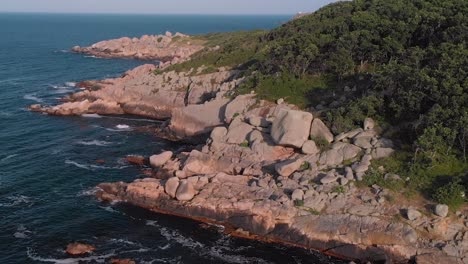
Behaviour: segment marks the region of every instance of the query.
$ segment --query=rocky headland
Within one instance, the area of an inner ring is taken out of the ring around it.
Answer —
[[[102,200],[126,202],[155,211],[229,226],[233,235],[284,243],[314,249],[349,260],[394,263],[468,263],[468,216],[461,212],[449,216],[447,206],[409,200],[380,186],[363,187],[359,184],[371,169],[374,161],[393,155],[396,147],[392,140],[381,136],[383,131],[374,120],[367,118],[362,127],[335,136],[320,118],[320,113],[303,111],[281,100],[275,103],[257,99],[255,93],[234,96],[236,87],[244,81],[238,71],[224,67],[206,74],[203,67],[180,72],[172,71],[155,72],[158,66],[147,64],[129,71],[119,78],[81,83],[84,90],[64,98],[64,102],[56,106],[33,105],[29,109],[53,115],[79,115],[95,113],[105,115],[133,114],[167,121],[161,131],[175,139],[199,139],[192,151],[178,153],[166,152],[147,157],[152,170],[147,178],[128,183],[121,182],[100,184],[97,196]],[[87,48],[75,47],[73,51],[87,53],[102,57],[122,57],[168,61],[187,60],[196,52],[203,49],[203,45],[173,44],[175,36],[162,36],[104,41]],[[398,175],[387,173],[387,181],[406,181]],[[385,165],[376,169],[386,172]],[[191,37],[178,35],[182,39]]]
[[[163,35],[145,35],[140,38],[131,38],[125,37],[117,39],[102,41],[94,44],[88,47],[84,47],[76,46],[72,48],[73,52],[93,55],[102,58],[128,58],[144,60],[157,60],[166,63],[175,63],[183,61],[187,59],[193,54],[199,51],[203,48],[202,42],[198,40],[189,38],[189,36],[179,33],[172,34],[171,32],[167,32]]]

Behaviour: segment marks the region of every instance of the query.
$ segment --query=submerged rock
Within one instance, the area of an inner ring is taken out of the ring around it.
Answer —
[[[129,163],[135,165],[137,165],[142,166],[146,164],[146,158],[142,156],[130,155],[128,156],[126,156],[125,160]]]

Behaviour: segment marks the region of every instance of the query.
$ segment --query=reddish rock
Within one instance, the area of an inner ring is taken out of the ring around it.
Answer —
[[[66,253],[72,255],[81,255],[91,253],[95,250],[95,247],[91,245],[80,243],[72,243],[68,245],[66,249]]]
[[[146,164],[146,158],[142,156],[136,156],[130,155],[125,158],[127,162],[131,164],[136,165],[142,166]]]
[[[114,264],[136,264],[136,262],[130,259],[111,259],[111,262],[109,263]]]
[[[97,162],[95,163],[100,164],[104,164],[107,162],[103,159],[99,159],[95,161]]]
[[[153,176],[153,170],[151,169],[145,169],[141,170],[142,174],[146,175],[147,176],[151,176],[149,177]]]
[[[89,54],[99,57],[108,58],[131,58],[145,60],[159,60],[164,62],[171,61],[183,61],[188,59],[192,55],[202,49],[204,46],[190,42],[190,37],[179,33],[174,35],[170,34],[149,36],[150,35],[145,35],[140,38],[131,39],[127,37],[116,39],[102,41],[94,44],[88,47],[84,47],[76,46],[72,48],[73,52]],[[179,39],[173,40],[176,36]]]

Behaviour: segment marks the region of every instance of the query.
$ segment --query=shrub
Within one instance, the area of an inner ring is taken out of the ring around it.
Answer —
[[[249,142],[247,141],[243,141],[245,142],[242,142],[239,146],[247,148],[249,147]]]
[[[345,187],[340,185],[341,186],[337,186],[332,189],[333,194],[334,193],[336,193],[340,194],[345,193]]]
[[[328,150],[330,148],[330,144],[325,138],[319,137],[315,137],[311,138],[316,144],[316,146],[322,151]]]
[[[310,169],[311,166],[309,162],[305,161],[301,164],[300,170],[299,168],[300,171],[304,171]]]
[[[434,200],[440,203],[448,205],[452,210],[456,210],[464,203],[465,199],[465,187],[460,184],[460,180],[457,179],[452,181],[448,184],[444,186],[439,187],[435,192],[433,196]]]
[[[304,201],[302,200],[295,200],[294,203],[295,206],[299,207],[304,206]]]

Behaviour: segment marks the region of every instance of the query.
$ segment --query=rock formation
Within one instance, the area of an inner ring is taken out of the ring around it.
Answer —
[[[168,62],[175,63],[187,60],[190,56],[204,48],[201,41],[192,39],[191,37],[180,33],[172,34],[168,32],[164,35],[145,35],[140,38],[131,38],[125,37],[117,39],[102,41],[94,44],[88,47],[84,47],[76,46],[72,48],[73,52],[88,54],[103,58],[131,58],[145,60],[157,60],[163,62]]]
[[[468,260],[468,219],[450,220],[447,206],[437,205],[431,214],[424,214],[401,201],[394,203],[387,201],[391,193],[376,185],[369,188],[358,188],[355,183],[364,179],[374,160],[389,157],[394,151],[393,141],[380,136],[376,122],[369,118],[363,121],[364,127],[334,135],[323,121],[311,113],[299,110],[279,99],[277,104],[255,99],[255,93],[233,97],[228,96],[243,80],[236,71],[222,68],[213,73],[203,74],[197,69],[179,73],[172,71],[155,74],[156,66],[147,64],[130,71],[120,78],[82,83],[85,90],[71,95],[64,104],[56,106],[31,105],[30,109],[55,115],[110,114],[133,114],[158,119],[170,119],[165,130],[177,138],[201,137],[206,141],[189,152],[164,152],[149,157],[151,178],[140,179],[130,183],[102,183],[97,195],[100,199],[110,201],[123,201],[155,211],[206,221],[215,222],[241,230],[243,236],[287,243],[315,249],[351,260],[405,262],[412,258],[424,260],[431,256],[438,257],[440,263],[460,263]],[[156,42],[154,38],[146,37],[140,39],[116,40],[94,45],[86,49],[75,49],[82,52],[120,56],[131,54],[118,49],[122,46],[150,53],[139,45]],[[170,50],[175,37],[168,33],[166,38],[162,37],[161,49]],[[134,164],[145,165],[147,159],[142,157],[126,159]],[[401,180],[400,176],[387,174],[384,179],[391,181]]]

